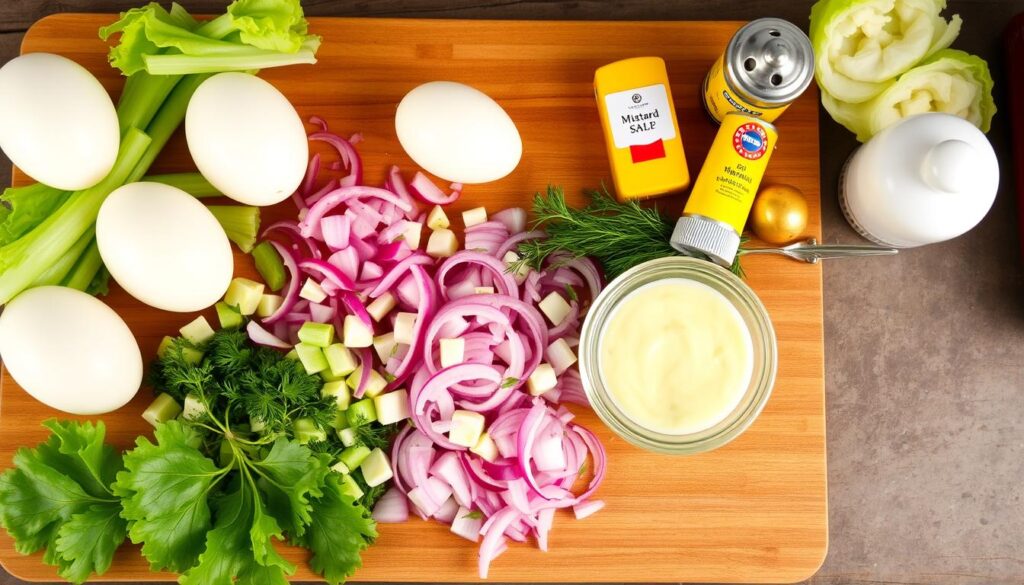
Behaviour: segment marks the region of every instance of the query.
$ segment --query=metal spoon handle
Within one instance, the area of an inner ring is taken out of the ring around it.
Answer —
[[[871,245],[822,244],[818,244],[814,238],[802,242],[798,242],[781,248],[755,248],[742,250],[742,255],[755,254],[779,254],[787,256],[793,259],[815,264],[820,260],[825,259],[867,256],[878,256],[893,255],[898,253],[898,249]]]

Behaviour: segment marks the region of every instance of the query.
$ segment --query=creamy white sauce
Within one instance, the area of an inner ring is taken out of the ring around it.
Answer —
[[[695,433],[712,427],[727,417],[737,405],[748,388],[753,368],[753,346],[750,333],[737,309],[719,292],[704,284],[680,278],[671,278],[648,284],[632,292],[617,304],[601,332],[600,351],[600,370],[603,382],[618,407],[636,423],[652,431],[675,435]]]

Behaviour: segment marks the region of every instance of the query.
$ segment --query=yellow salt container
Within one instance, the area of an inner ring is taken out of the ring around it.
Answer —
[[[601,67],[595,72],[594,87],[616,194],[620,201],[660,196],[685,190],[691,184],[664,59],[657,57],[638,57],[617,61]]]

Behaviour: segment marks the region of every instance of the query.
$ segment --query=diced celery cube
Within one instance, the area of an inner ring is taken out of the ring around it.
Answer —
[[[377,421],[377,414],[375,408],[373,399],[367,398],[358,401],[350,405],[346,413],[348,421],[351,427],[355,427]]]
[[[191,365],[196,365],[200,363],[204,356],[203,352],[193,348],[187,347],[182,347],[181,350],[184,361]]]
[[[322,397],[334,397],[339,411],[344,411],[349,407],[350,401],[350,394],[349,389],[344,381],[332,381],[324,384],[321,390]]]
[[[255,313],[264,290],[265,286],[250,279],[238,277],[233,279],[230,284],[224,298],[224,302],[229,305],[237,307],[240,313],[247,316]]]
[[[368,486],[373,487],[382,484],[392,478],[393,474],[390,462],[386,454],[381,449],[376,448],[362,461],[360,469],[364,479]]]
[[[543,299],[537,304],[541,311],[546,315],[553,325],[558,326],[567,316],[571,310],[569,303],[557,292],[552,292]]]
[[[355,469],[370,455],[371,451],[369,448],[364,445],[358,444],[344,449],[339,456],[339,460],[343,463],[350,469]]]
[[[450,227],[450,222],[447,216],[441,206],[435,205],[429,213],[427,217],[427,226],[432,230],[446,229]]]
[[[337,434],[339,439],[345,447],[350,447],[356,444],[357,438],[355,429],[350,426],[339,430],[338,429]]]
[[[164,336],[161,341],[156,351],[157,356],[159,359],[163,359],[168,351],[172,346],[174,342],[174,338],[168,336]]]
[[[388,382],[380,373],[375,370],[371,369],[369,375],[368,381],[364,390],[364,397],[372,398],[382,393],[387,386]],[[349,375],[346,382],[353,391],[357,389],[362,373],[362,367],[361,365]]]
[[[451,425],[448,435],[450,441],[455,444],[467,447],[475,447],[483,431],[485,421],[484,417],[481,413],[464,410],[456,410],[453,414],[451,420]]]
[[[373,398],[375,408],[379,422],[383,425],[391,424],[409,418],[410,414],[408,400],[408,392],[403,389],[379,395]]]
[[[396,299],[390,292],[386,292],[369,304],[366,308],[371,317],[374,321],[379,322],[396,306]]]
[[[437,258],[451,257],[458,249],[459,244],[454,232],[449,229],[441,229],[433,230],[428,240],[426,251],[429,256]]]
[[[349,424],[344,410],[336,410],[335,413],[334,419],[331,424],[331,425],[336,431],[344,429],[349,428]]]
[[[314,303],[319,303],[328,297],[319,284],[311,279],[307,279],[300,292],[299,296]]]
[[[191,343],[197,346],[201,346],[214,336],[215,332],[206,319],[200,315],[191,322],[184,326],[179,330],[182,336]]]
[[[467,210],[462,213],[464,225],[467,228],[487,222],[487,212],[485,207],[478,207]]]
[[[275,294],[265,294],[261,296],[256,312],[257,316],[264,318],[271,315],[279,309],[283,302],[283,297]]]
[[[185,398],[184,405],[181,414],[181,418],[192,421],[200,419],[206,414],[207,410],[206,405],[197,398],[193,393],[189,393]]]
[[[299,418],[292,422],[292,428],[295,439],[301,444],[306,444],[312,441],[324,441],[326,438],[326,432],[322,429],[310,418]]]
[[[353,348],[366,348],[371,346],[373,342],[373,331],[357,317],[353,315],[347,315],[344,320],[343,327],[343,342],[346,347]]]
[[[397,346],[393,332],[389,332],[375,337],[373,341],[373,345],[378,356],[382,362],[386,362],[393,354]]]
[[[295,348],[294,348],[285,354],[284,358],[287,359],[295,360],[299,360],[299,355]]]
[[[266,423],[262,419],[258,419],[250,418],[250,427],[252,431],[257,433],[261,432],[266,429]]]
[[[483,432],[480,437],[475,446],[470,448],[471,452],[490,462],[494,462],[498,458],[499,454],[496,445],[487,432]]]
[[[182,408],[173,397],[165,393],[161,393],[157,397],[146,409],[141,416],[154,427],[159,424],[175,418],[182,412]]]
[[[354,354],[343,345],[339,343],[329,345],[323,351],[329,365],[330,373],[334,376],[346,376],[355,370],[358,366],[358,362]]]
[[[345,475],[349,474],[351,471],[345,463],[338,461],[330,467],[331,470],[340,474]]]
[[[359,487],[358,483],[353,479],[351,475],[342,475],[341,492],[357,500],[363,496],[364,494],[363,490]]]
[[[539,396],[555,388],[557,384],[557,377],[553,368],[550,364],[542,363],[536,367],[527,380],[527,385],[529,392],[532,396]]]
[[[321,348],[317,346],[305,343],[299,343],[294,347],[294,351],[298,354],[299,359],[308,374],[313,374],[318,373],[328,368],[328,364]]]
[[[418,314],[406,312],[399,312],[395,318],[393,333],[394,341],[399,344],[412,345],[414,341],[414,330]]]
[[[219,322],[222,329],[237,329],[243,324],[243,318],[241,314],[236,308],[222,301],[215,304],[215,307]]]
[[[442,368],[462,363],[464,360],[465,340],[461,338],[442,338],[439,343],[440,347],[440,364]]]
[[[325,323],[309,322],[305,322],[298,331],[298,337],[302,342],[320,347],[325,348],[332,344],[334,339],[334,329],[333,325]]]

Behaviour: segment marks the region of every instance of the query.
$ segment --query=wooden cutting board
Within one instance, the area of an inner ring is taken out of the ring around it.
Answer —
[[[542,553],[531,544],[515,544],[491,566],[491,581],[796,582],[815,573],[827,550],[827,520],[821,268],[778,258],[750,258],[744,261],[749,281],[769,309],[779,340],[779,372],[775,389],[762,415],[744,435],[717,451],[687,458],[646,453],[613,436],[588,409],[576,408],[582,423],[598,432],[609,453],[609,474],[598,495],[608,506],[598,514],[579,522],[562,512],[555,521],[550,552]],[[597,66],[626,57],[656,55],[666,58],[691,173],[698,172],[716,129],[700,109],[700,85],[707,70],[741,22],[559,22],[345,19],[311,19],[311,30],[325,37],[317,65],[265,71],[262,75],[285,93],[304,117],[317,114],[340,133],[361,132],[366,140],[359,146],[370,181],[382,180],[389,164],[412,170],[392,131],[395,106],[405,93],[422,82],[443,79],[469,83],[495,98],[515,120],[524,140],[524,156],[517,170],[502,181],[468,188],[455,208],[527,206],[530,197],[550,183],[562,185],[577,204],[582,202],[581,190],[608,181],[609,173],[592,90],[592,75]],[[385,525],[353,581],[476,581],[476,546],[449,533],[444,526],[414,519],[402,525]],[[811,212],[807,235],[820,236],[817,90],[811,87],[778,123],[781,137],[766,180],[794,184],[807,195]],[[22,52],[47,51],[66,55],[92,70],[112,93],[119,93],[122,80],[106,63],[106,47],[95,32],[113,16],[65,14],[42,19],[26,35]],[[65,416],[34,401],[5,373],[0,381],[0,463],[7,467],[16,448],[43,441],[42,419]],[[105,300],[127,320],[149,360],[161,335],[172,334],[194,316],[168,313],[143,306],[116,288]],[[128,407],[104,416],[110,440],[123,448],[151,429],[138,416],[152,398],[145,388]],[[22,557],[5,533],[0,538],[0,562],[13,574],[29,580],[55,580],[55,572],[36,555]],[[124,546],[104,580],[171,579],[172,575],[151,573],[135,546]],[[193,170],[180,135],[166,150],[155,171]],[[302,551],[291,549],[285,555],[301,564],[296,579],[311,579]],[[684,197],[659,200],[673,215],[681,209]],[[264,217],[294,215],[287,202]],[[238,273],[252,272],[247,257],[237,254]]]

